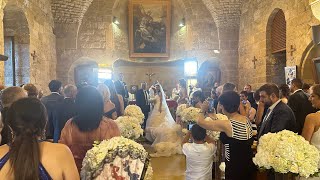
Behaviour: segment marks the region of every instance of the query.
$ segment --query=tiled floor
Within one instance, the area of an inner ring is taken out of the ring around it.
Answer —
[[[184,180],[185,178],[185,173],[186,167],[185,156],[183,155],[172,155],[174,156],[166,157],[152,157],[151,159],[151,163],[153,170],[153,179],[156,180]],[[144,144],[145,149],[150,153],[153,153],[151,148],[149,144]]]
[[[185,178],[185,168],[186,170],[185,156],[183,155],[173,155],[175,156],[165,157],[151,158],[151,162],[153,170],[153,179],[156,180],[184,180]]]

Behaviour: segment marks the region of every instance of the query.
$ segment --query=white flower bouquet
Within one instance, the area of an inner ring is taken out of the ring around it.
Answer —
[[[319,152],[315,146],[311,145],[302,137],[292,132],[287,130],[282,131],[277,133],[270,133],[266,134],[260,138],[259,143],[257,149],[257,153],[253,159],[253,162],[259,167],[265,169],[272,169],[276,172],[281,173],[292,173],[307,178],[318,173]]]
[[[191,107],[184,109],[181,114],[182,120],[183,122],[187,122],[191,123],[195,122],[199,115],[199,112],[202,110],[197,108]]]
[[[187,108],[187,104],[182,104],[178,106],[176,111],[176,115],[179,116],[181,116],[184,109],[185,110]]]
[[[219,140],[220,134],[220,132],[219,131],[215,131],[207,130],[207,135],[216,141]],[[221,120],[228,120],[228,117],[222,114],[216,114],[216,118],[218,119],[213,119],[209,117],[205,118],[206,121],[210,121]]]
[[[143,129],[142,129],[138,119],[134,117],[126,116],[119,116],[115,121],[118,126],[118,127],[120,131],[121,136],[122,136],[129,139],[135,140],[139,138],[139,137],[143,135]]]
[[[143,147],[143,146],[131,140],[127,139],[123,137],[115,137],[111,139],[102,141],[100,144],[93,145],[95,146],[87,152],[85,157],[82,163],[81,175],[81,179],[87,180],[96,179],[140,179],[147,159],[149,155]],[[146,176],[152,177],[152,168],[153,167],[149,166],[146,168],[150,168],[149,175],[147,170]]]
[[[144,118],[145,118],[143,113],[140,107],[136,105],[129,105],[125,108],[124,113],[124,115],[127,116],[134,117],[138,119],[139,120],[139,124],[142,124],[144,122]]]

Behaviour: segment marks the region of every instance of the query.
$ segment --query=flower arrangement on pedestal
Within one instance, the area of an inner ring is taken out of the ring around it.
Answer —
[[[148,157],[148,153],[143,147],[143,146],[133,141],[123,137],[115,137],[111,139],[102,141],[100,144],[95,144],[94,147],[87,152],[82,164],[81,175],[81,179],[87,180],[92,179],[141,179],[142,172],[147,168],[146,172],[144,179],[152,179],[152,168],[150,163],[148,167],[145,166]]]
[[[277,133],[270,133],[266,134],[260,138],[259,143],[257,147],[257,153],[253,159],[253,162],[259,167],[265,169],[272,169],[276,172],[285,174],[286,173],[292,173],[307,178],[314,175],[318,173],[319,153],[318,149],[312,145],[302,137],[292,132],[287,130],[282,131]]]
[[[135,140],[139,138],[139,137],[143,135],[143,130],[141,127],[140,122],[137,118],[128,116],[119,116],[115,121],[118,126],[118,127],[120,131],[121,136],[122,136],[129,139]]]
[[[139,124],[142,124],[144,122],[144,118],[145,118],[143,113],[140,107],[136,105],[129,105],[125,108],[124,113],[124,115],[127,116],[134,117],[138,119],[139,120]]]

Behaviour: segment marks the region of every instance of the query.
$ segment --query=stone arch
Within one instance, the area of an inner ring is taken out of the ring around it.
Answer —
[[[91,58],[87,57],[82,57],[77,60],[73,62],[69,69],[68,74],[68,84],[77,84],[76,80],[75,79],[76,72],[75,72],[77,68],[83,66],[87,66],[88,68],[93,67],[97,68],[98,71],[98,65],[97,61]]]
[[[30,33],[29,26],[26,15],[23,10],[23,9],[19,7],[13,3],[8,3],[3,10],[4,14],[3,22],[4,34],[4,52],[9,58],[5,63],[5,73],[4,77],[5,81],[5,85],[9,86],[12,85],[19,85],[31,82],[30,81]]]
[[[211,90],[213,87],[215,82],[221,83],[221,77],[220,60],[217,58],[212,58],[214,59],[207,60],[202,63],[198,71],[197,80],[198,86],[202,89],[206,96],[210,96]]]
[[[316,75],[313,68],[313,64],[312,60],[317,57],[320,57],[320,46],[317,46],[312,43],[314,42],[310,42],[309,44],[303,52],[300,64],[301,70],[299,74],[299,77],[304,80],[305,83],[312,84],[315,82],[315,75]]]
[[[266,76],[266,81],[270,83],[280,84],[284,84],[285,82],[285,72],[284,68],[286,65],[286,50],[281,51],[277,52],[272,52],[272,29],[273,23],[275,18],[283,13],[284,17],[283,21],[286,21],[284,11],[281,9],[277,8],[275,9],[274,9],[269,17],[267,24],[266,31],[266,72],[267,78]]]

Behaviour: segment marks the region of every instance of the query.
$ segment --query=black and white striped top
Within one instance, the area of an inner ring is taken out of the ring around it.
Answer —
[[[224,132],[221,132],[220,137],[221,142],[224,144],[225,152],[226,174],[226,179],[241,179],[250,179],[251,174],[251,170],[254,169],[254,165],[252,161],[253,153],[251,147],[253,143],[253,131],[252,126],[249,120],[246,123],[233,120],[229,120],[232,128],[232,137],[227,136]]]

